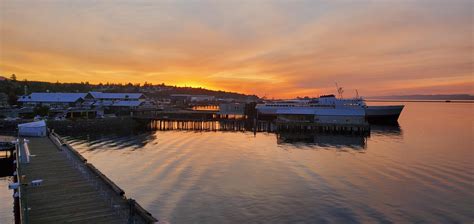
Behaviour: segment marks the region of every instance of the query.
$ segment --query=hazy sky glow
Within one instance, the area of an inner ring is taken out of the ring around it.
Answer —
[[[68,82],[88,81],[94,83],[104,82],[141,83],[146,82],[194,86],[278,97],[310,96],[334,92],[334,81],[345,87],[348,96],[354,95],[351,90],[358,89],[361,95],[474,93],[473,67],[474,63],[473,18],[474,2],[469,0],[439,1],[411,1],[405,0],[365,1],[360,0],[346,1],[257,1],[251,0],[227,1],[21,1],[0,0],[0,75],[8,76],[14,72],[20,79]]]

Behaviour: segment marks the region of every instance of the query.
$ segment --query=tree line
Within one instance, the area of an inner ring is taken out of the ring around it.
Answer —
[[[49,82],[22,80],[17,80],[16,74],[12,74],[9,79],[0,80],[0,92],[5,93],[8,97],[8,101],[10,105],[16,105],[17,103],[18,96],[27,95],[33,92],[88,92],[92,91],[111,92],[125,92],[129,93],[136,92],[142,92],[149,97],[156,98],[165,98],[172,94],[208,95],[218,98],[249,99],[258,99],[257,95],[249,95],[232,92],[210,90],[202,88],[184,87],[170,86],[163,83],[155,85],[151,83],[146,82],[142,85],[129,83],[125,84],[119,83],[108,83],[90,84],[89,82],[71,83]]]

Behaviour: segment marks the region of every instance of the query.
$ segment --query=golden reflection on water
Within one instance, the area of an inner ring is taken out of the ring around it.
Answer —
[[[177,223],[199,222],[206,223],[239,222],[370,222],[415,222],[420,221],[435,222],[464,222],[473,220],[474,197],[473,188],[474,177],[473,152],[473,104],[417,103],[407,103],[399,121],[400,127],[373,126],[370,137],[309,135],[304,136],[280,135],[269,133],[234,132],[159,131],[126,137],[100,138],[94,141],[71,137],[70,141],[84,156],[124,189],[127,195],[134,198],[161,220]]]

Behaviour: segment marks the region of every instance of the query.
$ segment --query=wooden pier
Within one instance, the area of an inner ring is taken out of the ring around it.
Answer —
[[[63,143],[59,137],[53,133],[49,137],[37,138],[28,138],[28,144],[31,156],[29,163],[24,162],[25,149],[21,147],[24,142],[20,142],[17,157],[17,179],[21,185],[18,190],[19,196],[19,210],[21,223],[142,223],[156,223],[156,219],[133,200],[125,197],[125,193],[116,185],[92,165],[70,146]],[[34,186],[34,180],[43,180],[39,186]]]
[[[158,130],[162,131],[177,130],[202,131],[248,131],[252,130],[252,126],[244,120],[231,119],[225,120],[201,120],[203,121],[195,120],[177,120],[167,119],[165,120],[150,120],[148,123],[148,128],[151,130]]]
[[[173,110],[171,111],[135,111],[132,116],[133,119],[140,120],[154,120],[161,119],[182,120],[217,120],[216,117],[217,111],[209,111],[187,110]]]
[[[326,123],[304,122],[261,121],[245,119],[214,119],[204,120],[182,119],[150,119],[147,122],[147,127],[151,130],[159,130],[163,131],[174,130],[205,131],[241,131],[264,132],[309,132],[335,134],[346,134],[367,135],[370,131],[370,125],[366,122],[356,123]]]

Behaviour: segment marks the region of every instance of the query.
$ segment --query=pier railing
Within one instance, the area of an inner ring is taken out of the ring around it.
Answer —
[[[78,170],[87,181],[100,195],[109,205],[117,216],[129,223],[154,223],[159,221],[144,209],[134,200],[125,196],[125,192],[105,175],[87,161],[84,157],[68,144],[63,141],[61,137],[52,131],[49,135],[49,137],[54,144],[64,153],[74,168]]]
[[[15,151],[15,156],[16,174],[14,177],[14,182],[19,183],[18,188],[17,188],[14,196],[18,203],[19,221],[22,224],[29,224],[28,217],[27,194],[26,189],[26,185],[25,181],[23,177],[23,171],[21,165],[25,152],[24,154],[23,144],[20,138],[18,138],[16,143],[15,146],[16,147]]]

